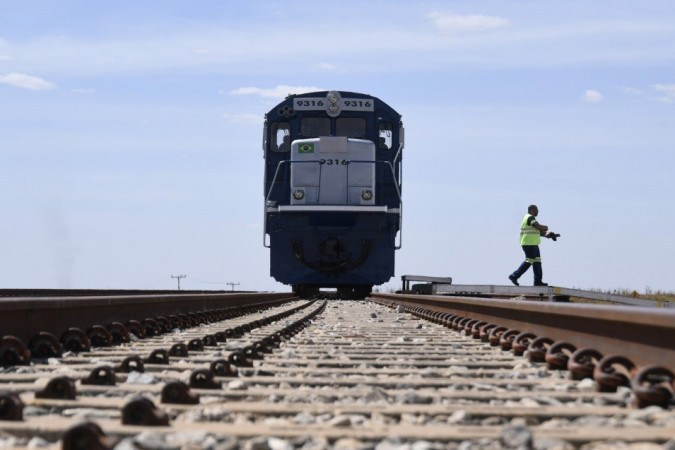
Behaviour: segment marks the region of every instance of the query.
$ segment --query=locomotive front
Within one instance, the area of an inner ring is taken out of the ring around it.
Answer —
[[[399,248],[402,212],[401,189],[401,166],[403,143],[403,130],[400,114],[376,97],[351,92],[325,91],[290,96],[266,114],[263,143],[265,162],[264,196],[265,200],[264,243],[270,250],[270,274],[279,282],[291,285],[296,294],[307,297],[322,288],[337,288],[340,295],[354,298],[364,298],[374,287],[389,280],[394,274],[394,252]]]

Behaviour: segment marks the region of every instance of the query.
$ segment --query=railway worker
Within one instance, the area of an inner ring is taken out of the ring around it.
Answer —
[[[542,272],[541,259],[539,247],[541,240],[541,236],[547,237],[555,240],[559,235],[548,231],[548,227],[539,223],[536,218],[538,214],[538,209],[536,205],[529,205],[527,214],[524,217],[521,225],[520,238],[520,243],[525,254],[525,261],[508,278],[514,285],[519,286],[518,280],[532,265],[534,273],[534,286],[546,286],[549,284],[542,282]]]

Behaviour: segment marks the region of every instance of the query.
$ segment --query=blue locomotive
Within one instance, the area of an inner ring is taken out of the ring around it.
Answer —
[[[358,93],[338,91],[324,91],[289,96],[266,114],[263,143],[265,163],[264,188],[265,211],[264,224],[264,245],[270,249],[271,264],[270,273],[278,281],[292,286],[295,293],[304,297],[311,296],[321,288],[336,288],[341,297],[362,298],[371,292],[373,286],[387,282],[394,274],[394,254],[401,246],[402,199],[402,152],[404,144],[404,132],[400,114],[378,98]]]

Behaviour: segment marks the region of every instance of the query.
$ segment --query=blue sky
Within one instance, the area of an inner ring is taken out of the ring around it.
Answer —
[[[262,169],[261,132],[263,115],[288,93],[319,89],[350,90],[378,96],[402,113],[406,129],[403,248],[397,256],[397,277],[403,274],[452,276],[456,282],[502,284],[523,258],[517,240],[519,223],[529,203],[540,205],[540,221],[564,236],[558,242],[546,241],[542,247],[545,280],[564,287],[674,290],[675,215],[673,211],[675,148],[675,4],[671,1],[483,1],[411,2],[405,1],[341,2],[337,9],[324,2],[118,1],[0,1],[0,288],[174,288],[170,274],[188,274],[181,284],[188,289],[228,288],[225,282],[240,282],[239,289],[284,290],[269,277],[269,256],[262,244]]]

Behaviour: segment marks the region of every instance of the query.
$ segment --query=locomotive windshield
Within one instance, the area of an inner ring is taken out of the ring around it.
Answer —
[[[380,124],[379,131],[379,141],[378,146],[382,149],[390,149],[392,146],[392,124],[384,122]]]
[[[309,117],[301,119],[301,128],[300,133],[302,137],[313,138],[323,136],[331,136],[331,122],[329,118],[323,118]]]
[[[271,147],[273,151],[278,152],[286,152],[290,150],[290,124],[286,122],[277,122],[272,125],[272,134],[271,132],[272,140]]]
[[[355,138],[362,139],[367,136],[366,131],[366,120],[363,118],[338,118],[336,121],[336,136],[345,136],[349,138]]]
[[[339,118],[331,120],[330,118],[322,117],[307,117],[300,120],[300,136],[304,138],[314,138],[324,136],[342,136],[352,138],[363,139],[367,137],[367,122],[365,118]],[[391,130],[390,124],[388,129]]]

